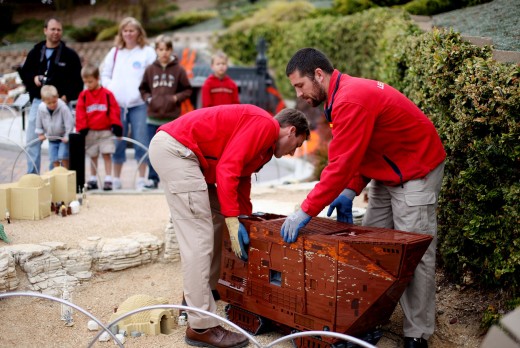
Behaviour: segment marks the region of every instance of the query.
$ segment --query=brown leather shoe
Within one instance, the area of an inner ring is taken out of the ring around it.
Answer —
[[[188,327],[186,331],[185,342],[191,346],[217,348],[239,348],[244,347],[249,343],[248,339],[245,335],[227,330],[220,326],[206,329],[205,331],[199,333],[190,327]]]

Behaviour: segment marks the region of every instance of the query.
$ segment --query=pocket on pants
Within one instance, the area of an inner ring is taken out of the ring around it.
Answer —
[[[168,189],[172,197],[172,204],[171,208],[174,214],[173,219],[188,219],[205,217],[211,215],[211,210],[209,204],[208,190],[207,183],[203,180],[180,180],[168,182]]]
[[[407,215],[411,220],[417,220],[408,222],[415,226],[416,232],[428,233],[430,234],[435,233],[436,227],[436,219],[435,210],[436,196],[434,192],[413,192],[404,194],[406,204],[410,210]]]

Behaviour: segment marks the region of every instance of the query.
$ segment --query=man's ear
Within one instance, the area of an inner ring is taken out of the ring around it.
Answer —
[[[319,82],[320,84],[323,83],[325,75],[322,69],[320,68],[316,68],[315,71],[315,80]]]

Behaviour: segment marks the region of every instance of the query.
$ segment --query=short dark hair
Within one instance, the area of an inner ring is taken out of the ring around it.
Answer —
[[[277,113],[274,118],[278,121],[281,127],[294,126],[296,129],[296,136],[304,134],[306,140],[310,137],[310,127],[309,122],[304,113],[298,110],[290,108],[286,108]]]
[[[47,28],[50,21],[53,20],[54,20],[59,23],[62,24],[60,19],[56,17],[50,17],[46,19],[44,23],[44,28]]]
[[[334,69],[332,64],[325,54],[318,50],[314,48],[304,48],[297,51],[290,60],[287,65],[286,70],[287,77],[297,70],[300,72],[300,75],[309,77],[312,80],[314,80],[314,74],[316,69],[319,68],[328,74],[333,74]]]

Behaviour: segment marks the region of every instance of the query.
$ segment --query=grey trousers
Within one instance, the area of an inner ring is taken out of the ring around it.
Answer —
[[[412,279],[399,301],[404,313],[403,328],[404,336],[428,339],[433,334],[435,326],[435,294],[436,290],[435,275],[435,259],[437,239],[437,218],[436,211],[444,170],[444,162],[423,178],[406,182],[403,186],[392,187],[384,185],[380,182],[372,180],[368,195],[369,199],[366,215],[363,220],[363,225],[368,226],[379,227],[426,234],[433,236],[433,240],[422,258],[415,271]]]
[[[219,277],[220,269],[222,230],[224,218],[221,214],[215,187],[207,184],[201,171],[198,159],[194,153],[165,132],[160,131],[152,138],[149,148],[149,155],[152,165],[159,175],[160,179],[165,185],[165,194],[169,207],[175,232],[178,240],[182,266],[184,295],[188,306],[202,309],[216,314],[216,305],[211,292],[215,287]],[[204,329],[219,325],[219,320],[206,315],[188,311],[188,321],[190,326],[195,329]]]

